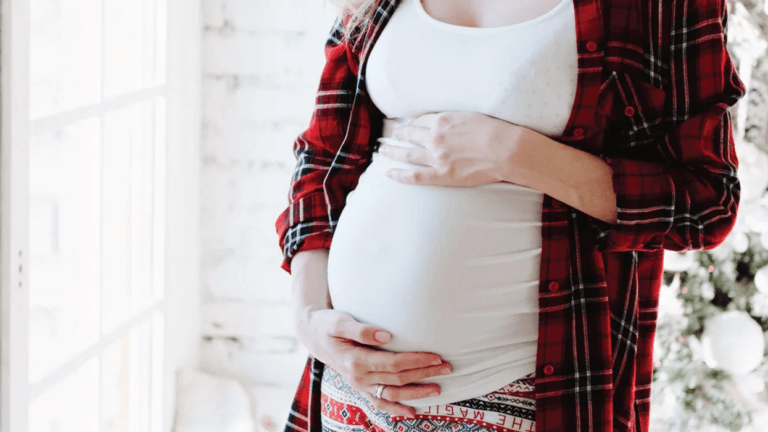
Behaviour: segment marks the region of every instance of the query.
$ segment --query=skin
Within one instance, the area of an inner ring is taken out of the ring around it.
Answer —
[[[469,27],[496,27],[520,23],[540,16],[553,9],[562,0],[543,0],[535,2],[500,0],[420,0],[425,11],[434,18],[447,23]]]
[[[387,171],[388,176],[401,183],[462,187],[474,186],[501,181],[514,183],[533,188],[601,220],[614,224],[617,218],[616,197],[612,181],[612,168],[602,159],[589,153],[567,146],[533,130],[479,113],[466,111],[445,111],[436,113],[423,114],[412,119],[408,124],[395,127],[393,134],[394,138],[419,144],[425,148],[413,148],[386,144],[389,138],[380,138],[379,153],[385,157],[407,163],[426,166],[412,169],[393,168]]]
[[[394,131],[395,138],[422,145],[423,149],[386,145],[386,138],[381,139],[380,154],[391,159],[425,166],[413,169],[389,169],[392,180],[404,183],[467,187],[502,181],[519,184],[536,189],[585,213],[610,223],[616,222],[616,197],[613,189],[611,167],[599,157],[564,145],[530,129],[475,112],[453,111],[421,114]],[[386,330],[360,323],[346,313],[334,310],[329,294],[327,280],[328,248],[297,252],[292,261],[292,279],[296,314],[295,319],[298,338],[313,356],[338,372],[357,390],[363,393],[377,409],[393,415],[414,417],[414,408],[396,402],[425,397],[440,389],[438,384],[416,384],[420,379],[450,372],[450,365],[433,352],[391,352],[382,350],[391,336]],[[431,17],[453,24],[475,27],[492,27],[518,23],[541,15],[552,9],[561,0],[548,0],[532,3],[503,0],[420,0]],[[381,399],[372,396],[374,386],[380,383],[387,384]],[[386,336],[383,342],[374,338],[378,333]]]
[[[314,249],[297,253],[292,260],[292,278],[295,307],[295,324],[299,341],[307,348],[311,355],[335,370],[347,380],[353,388],[363,393],[377,409],[393,415],[411,417],[416,414],[412,407],[397,403],[397,401],[427,397],[434,391],[440,392],[439,384],[414,384],[419,380],[427,377],[451,373],[451,364],[443,362],[438,354],[425,352],[392,352],[379,349],[391,339],[389,332],[357,321],[348,314],[333,309],[328,290],[327,273],[328,249]],[[388,384],[380,398],[373,397],[373,386],[379,383]],[[385,335],[384,342],[375,339],[376,333]]]

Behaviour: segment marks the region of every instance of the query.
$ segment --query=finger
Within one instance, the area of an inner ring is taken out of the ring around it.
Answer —
[[[426,368],[412,369],[395,373],[381,372],[371,372],[364,378],[364,382],[369,383],[380,383],[388,385],[402,386],[419,381],[419,380],[434,376],[451,374],[451,369],[450,364],[446,363],[445,364]]]
[[[389,169],[386,173],[386,175],[394,180],[402,183],[411,184],[434,185],[440,185],[437,170],[431,167],[430,168],[416,169],[399,169],[395,168]]]
[[[399,401],[423,398],[433,396],[437,396],[440,392],[440,387],[436,384],[425,384],[421,385],[413,385],[399,386],[387,385],[382,392],[381,399],[394,402]]]
[[[370,391],[361,391],[368,399],[377,410],[389,413],[392,416],[415,417],[415,409],[412,407],[375,397]]]
[[[365,355],[370,366],[370,372],[385,372],[396,373],[406,370],[426,368],[443,364],[442,359],[439,355],[433,353],[417,352],[397,352],[374,350],[369,350]]]
[[[409,164],[418,165],[431,166],[432,157],[430,151],[424,148],[416,148],[387,144],[383,144],[378,148],[378,152],[387,158]]]
[[[391,340],[391,334],[385,330],[359,322],[345,313],[336,321],[330,334],[336,337],[348,339],[366,345],[375,345],[377,346],[384,345]]]
[[[400,125],[394,128],[392,135],[395,139],[411,142],[426,148],[431,142],[432,131],[427,127],[415,125],[413,122],[409,125]]]

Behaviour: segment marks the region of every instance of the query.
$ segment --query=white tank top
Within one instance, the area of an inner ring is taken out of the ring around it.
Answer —
[[[391,331],[393,338],[385,350],[435,352],[453,365],[453,373],[420,380],[441,385],[441,395],[398,402],[416,407],[451,403],[483,395],[535,371],[538,335],[538,292],[541,251],[541,211],[543,194],[537,190],[504,181],[475,187],[450,187],[402,184],[384,175],[392,167],[415,168],[374,153],[372,161],[349,196],[337,225],[329,252],[328,279],[333,308],[350,313],[355,319]],[[366,86],[371,99],[384,115],[385,144],[415,147],[419,145],[390,137],[392,125],[426,112],[458,110],[474,111],[527,127],[549,136],[559,136],[567,125],[575,96],[577,75],[577,54],[575,20],[572,0],[565,0],[545,14],[525,22],[499,27],[479,28],[454,25],[430,17],[419,0],[402,0],[374,45],[366,66]]]

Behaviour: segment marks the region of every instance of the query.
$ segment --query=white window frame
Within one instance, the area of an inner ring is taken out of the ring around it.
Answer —
[[[164,191],[165,199],[163,227],[164,297],[152,310],[161,310],[165,317],[163,340],[164,344],[162,430],[171,432],[174,422],[177,370],[187,367],[196,368],[199,363],[200,243],[199,239],[200,109],[201,6],[180,0],[167,0],[166,80],[164,85],[130,94],[117,102],[121,105],[161,95],[166,97],[166,139]],[[1,94],[0,141],[0,432],[27,432],[28,410],[30,399],[58,381],[55,376],[32,387],[28,381],[28,319],[29,297],[27,276],[29,241],[28,235],[29,199],[28,184],[30,123],[29,110],[29,69],[30,9],[28,0],[0,0],[2,9],[0,85]],[[124,335],[132,323],[148,314],[142,313],[99,341],[88,351],[91,355],[105,342]],[[71,367],[65,365],[59,378]],[[73,369],[78,364],[70,362]]]

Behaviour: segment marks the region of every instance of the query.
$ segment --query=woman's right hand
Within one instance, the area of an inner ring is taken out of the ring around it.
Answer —
[[[392,352],[375,348],[389,342],[391,335],[382,329],[359,322],[349,314],[332,309],[312,309],[302,314],[297,323],[297,333],[300,340],[314,357],[329,366],[347,380],[353,388],[364,393],[376,408],[391,415],[413,417],[415,413],[413,407],[397,403],[397,401],[421,398],[431,396],[433,391],[440,392],[439,385],[434,383],[411,384],[421,379],[432,376],[450,373],[450,364],[443,361],[438,354],[423,352]],[[377,384],[386,384],[380,399],[373,396],[372,391]],[[380,341],[375,337],[384,337]]]

